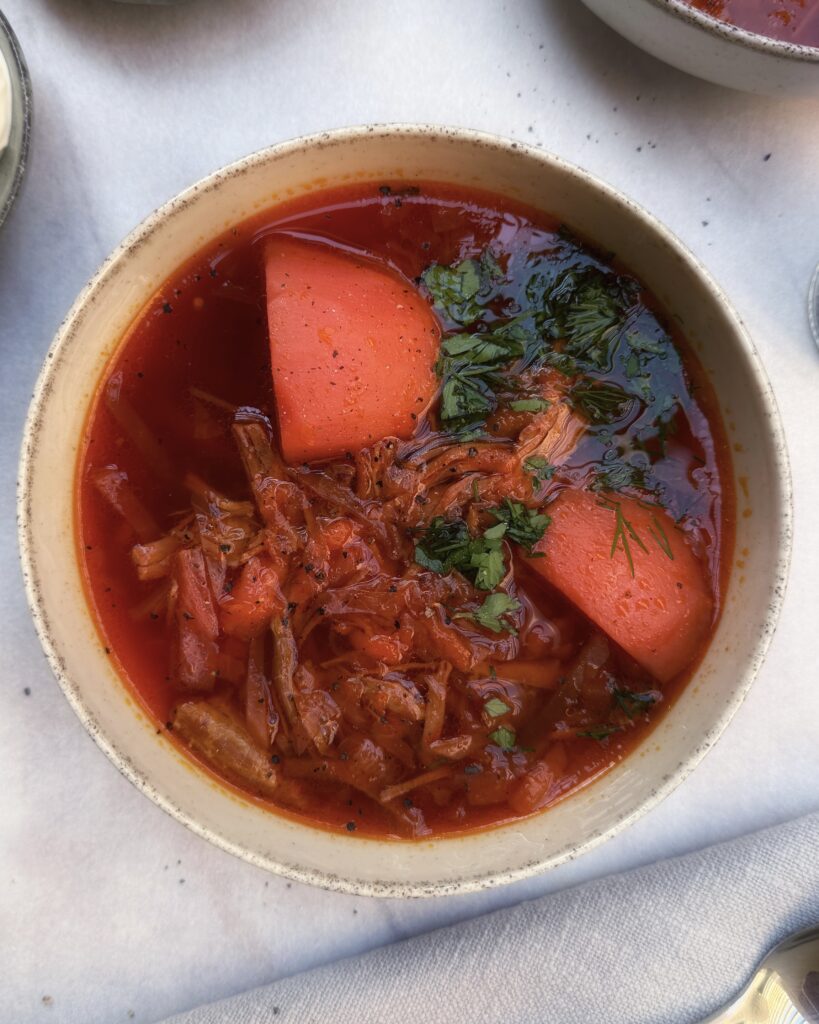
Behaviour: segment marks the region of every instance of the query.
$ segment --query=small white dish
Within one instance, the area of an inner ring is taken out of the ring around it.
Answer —
[[[777,96],[799,96],[819,99],[819,48],[785,42],[745,30],[719,20],[691,6],[683,0],[583,0],[584,4],[616,31],[650,54],[679,69],[714,83],[749,92]]]
[[[768,646],[782,598],[790,552],[791,504],[788,462],[776,405],[769,384],[741,321],[709,274],[665,227],[626,197],[581,170],[535,148],[467,130],[401,125],[346,129],[287,142],[248,157],[207,177],[155,212],[118,247],[74,303],[45,361],[26,424],[20,470],[19,525],[24,576],[35,624],[48,659],[70,703],[92,736],[116,765],[145,794],[200,835],[259,866],[335,890],[385,896],[425,896],[466,892],[526,877],[581,854],[622,829],[656,804],[689,774],[723,730],[745,697]],[[349,181],[445,181],[494,191],[544,209],[618,257],[643,280],[684,331],[713,383],[733,446],[738,498],[736,549],[743,565],[732,572],[721,621],[703,662],[673,708],[632,755],[599,780],[542,814],[475,834],[422,841],[391,841],[335,834],[284,818],[227,790],[185,758],[149,720],[118,676],[103,648],[86,601],[75,548],[75,469],[86,414],[97,384],[135,315],[176,267],[224,228],[284,199]]]
[[[0,11],[0,58],[7,66],[11,89],[11,119],[8,143],[0,152],[0,226],[4,222],[18,193],[26,168],[31,130],[31,87],[27,69],[20,45],[8,22]]]

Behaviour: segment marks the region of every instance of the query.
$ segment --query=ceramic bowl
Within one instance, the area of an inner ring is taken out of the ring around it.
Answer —
[[[730,25],[691,7],[682,0],[582,0],[586,5],[616,31],[647,52],[679,69],[717,84],[755,93],[779,96],[797,96],[819,98],[819,48],[799,45],[777,40]]]
[[[0,11],[0,58],[4,60],[8,68],[11,85],[11,126],[8,144],[0,153],[0,226],[6,218],[17,195],[25,172],[31,129],[31,87],[27,69],[19,43],[8,22]]]
[[[354,893],[399,896],[464,892],[529,876],[580,854],[615,833],[658,802],[689,773],[720,734],[746,694],[767,647],[780,605],[790,545],[790,499],[787,457],[773,396],[752,344],[726,298],[696,259],[649,213],[587,173],[537,149],[474,132],[425,126],[385,126],[348,129],[288,142],[252,155],[202,180],[147,218],[114,252],[78,298],[57,335],[36,389],[24,437],[19,500],[20,538],[27,591],[39,636],[64,692],[89,732],[120,770],[150,798],[202,836],[260,866],[300,880]],[[645,282],[683,329],[713,381],[732,442],[740,503],[736,544],[744,565],[733,572],[720,625],[700,669],[671,712],[632,755],[603,778],[545,813],[477,834],[429,841],[389,841],[329,833],[276,815],[227,790],[189,762],[147,718],[106,657],[86,602],[74,546],[74,483],[79,441],[94,389],[133,318],[164,281],[191,254],[230,225],[284,199],[342,183],[386,180],[443,181],[493,190],[555,214],[580,233],[612,251]]]

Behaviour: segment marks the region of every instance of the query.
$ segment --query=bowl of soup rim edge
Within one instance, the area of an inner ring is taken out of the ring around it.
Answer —
[[[716,84],[763,95],[819,99],[819,48],[776,39],[724,22],[693,7],[684,0],[583,0],[584,4],[614,30],[651,55],[681,70]]]

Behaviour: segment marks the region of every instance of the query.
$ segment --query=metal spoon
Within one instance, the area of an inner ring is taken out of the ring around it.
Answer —
[[[708,1018],[701,1024],[817,1024],[819,1020],[819,928],[814,928],[793,935],[779,943],[763,960],[746,988],[734,1002]]]

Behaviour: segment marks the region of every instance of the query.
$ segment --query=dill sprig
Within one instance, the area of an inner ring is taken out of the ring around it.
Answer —
[[[591,422],[609,424],[622,417],[636,399],[621,387],[611,382],[599,382],[586,378],[581,378],[568,392],[569,401],[584,413]]]
[[[649,554],[648,548],[632,523],[623,512],[621,503],[605,497],[598,502],[599,506],[613,512],[615,516],[615,525],[609,557],[613,558],[620,547],[626,558],[632,579],[635,575],[634,560],[631,544],[636,544],[644,553]],[[652,513],[648,529],[650,535],[664,555],[673,561],[674,557],[670,543],[663,527],[656,515]]]

